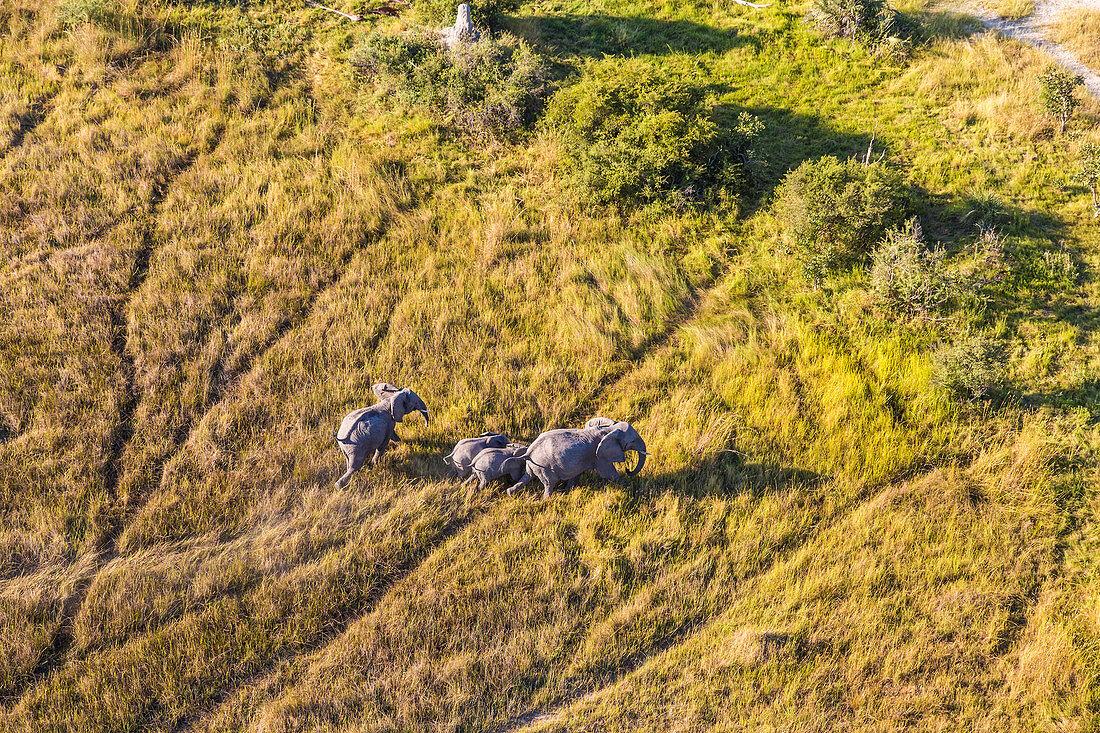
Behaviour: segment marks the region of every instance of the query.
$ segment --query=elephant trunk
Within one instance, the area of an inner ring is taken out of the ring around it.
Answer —
[[[638,464],[634,469],[627,472],[631,477],[641,472],[645,464],[648,454],[645,450],[644,443],[638,451],[637,449],[638,457]]]
[[[418,410],[423,416],[426,426],[430,425],[429,424],[429,412],[427,409]]]

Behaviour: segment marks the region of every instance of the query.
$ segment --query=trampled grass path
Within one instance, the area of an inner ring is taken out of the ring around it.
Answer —
[[[330,630],[321,634],[312,642],[292,652],[277,656],[262,666],[258,671],[221,692],[211,705],[209,710],[198,710],[180,720],[173,728],[174,733],[185,733],[194,729],[206,716],[217,711],[220,706],[243,690],[260,683],[270,676],[280,665],[289,661],[314,656],[323,656],[326,649],[341,638],[356,623],[373,613],[378,604],[399,586],[450,541],[488,515],[491,510],[491,505],[474,511],[444,527],[441,532],[424,552],[397,567],[391,576],[381,583],[358,613],[352,613],[342,618],[332,619],[327,626]]]
[[[209,153],[216,149],[221,139],[220,131],[207,151],[190,151],[175,169],[170,177],[155,188],[148,204],[148,216],[143,233],[142,245],[135,258],[122,302],[111,314],[112,348],[123,372],[126,395],[119,409],[120,418],[112,433],[110,441],[110,455],[105,465],[104,482],[108,498],[114,508],[106,531],[99,540],[96,550],[96,561],[91,572],[81,578],[63,604],[60,624],[49,646],[44,650],[34,671],[24,687],[13,692],[12,699],[22,698],[66,659],[73,641],[74,625],[92,584],[100,571],[118,556],[117,542],[125,528],[127,516],[133,509],[119,505],[118,489],[124,453],[134,433],[134,415],[140,398],[135,385],[135,366],[129,347],[127,317],[133,297],[143,285],[149,273],[149,265],[156,248],[152,227],[171,187],[193,166],[203,153]]]
[[[493,733],[517,733],[525,728],[553,720],[571,705],[585,699],[593,699],[664,655],[671,654],[707,630],[722,617],[719,613],[698,621],[669,635],[643,653],[632,658],[613,675],[595,689],[574,691],[546,705],[529,711],[495,729]],[[875,501],[898,482],[919,477],[920,473],[902,472],[906,474],[865,487],[848,502],[815,524],[811,530],[795,541],[789,543],[755,571],[742,578],[739,583],[739,587],[765,575],[801,549],[819,538],[865,506]]]

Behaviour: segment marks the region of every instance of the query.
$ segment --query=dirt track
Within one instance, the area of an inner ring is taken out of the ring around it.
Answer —
[[[978,17],[986,27],[1042,49],[1053,56],[1057,62],[1085,79],[1085,85],[1092,96],[1100,99],[1100,69],[1093,69],[1081,63],[1077,57],[1069,52],[1066,47],[1049,39],[1049,26],[1067,10],[1082,9],[1100,10],[1100,0],[1041,0],[1035,4],[1035,12],[1028,17],[1017,21],[1006,20],[987,10],[981,10],[977,13]]]
[[[1017,21],[1005,20],[987,10],[980,10],[975,14],[989,28],[1037,47],[1051,54],[1061,65],[1083,77],[1087,88],[1093,96],[1100,98],[1100,70],[1091,69],[1085,65],[1073,54],[1064,47],[1049,39],[1049,26],[1066,11],[1077,9],[1091,9],[1100,10],[1100,0],[1040,0],[1036,5],[1036,10],[1032,15]]]

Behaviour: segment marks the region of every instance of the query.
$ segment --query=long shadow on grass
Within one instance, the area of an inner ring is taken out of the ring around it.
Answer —
[[[711,52],[719,53],[745,46],[759,49],[761,43],[757,38],[688,21],[674,21],[643,17],[565,14],[549,16],[530,16],[508,19],[507,29],[528,42],[542,53],[552,56],[583,56],[600,58],[604,56],[662,55],[679,53],[692,54]]]

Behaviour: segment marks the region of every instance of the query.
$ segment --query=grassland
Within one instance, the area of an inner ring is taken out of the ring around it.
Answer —
[[[1074,53],[1084,63],[1092,69],[1100,68],[1100,11],[1081,9],[1065,11],[1054,20],[1051,30],[1052,38]]]
[[[350,75],[344,56],[375,20],[355,26],[302,6],[126,3],[91,23],[75,23],[53,2],[14,0],[0,9],[0,283],[0,727],[11,730],[883,730],[1093,730],[1100,701],[1100,529],[1097,525],[1100,241],[1087,196],[1069,181],[1078,143],[1096,137],[1097,103],[1087,102],[1067,138],[1038,113],[1034,77],[1048,62],[1042,55],[919,2],[902,8],[927,30],[911,58],[882,57],[852,42],[823,40],[801,21],[805,7],[585,0],[527,3],[503,25],[552,59],[565,85],[589,59],[612,68],[638,58],[708,87],[724,106],[762,119],[760,182],[735,208],[594,207],[563,170],[557,139],[544,129],[514,143],[472,147],[426,110],[404,109]],[[898,318],[875,302],[863,270],[842,271],[814,288],[783,244],[768,202],[781,176],[807,158],[864,154],[872,136],[912,186],[926,234],[962,257],[978,236],[974,201],[994,201],[1014,272],[986,289],[982,303],[937,319]],[[495,428],[523,438],[597,414],[631,420],[655,454],[627,490],[590,480],[548,501],[475,489],[444,478],[441,457],[457,438]],[[381,379],[413,387],[435,412],[431,427],[409,425],[384,466],[334,490],[342,466],[330,430]],[[1011,390],[997,402],[959,403],[934,383],[933,348],[978,330],[1005,340]],[[1067,282],[1042,277],[1043,252],[1070,251],[1079,275]]]

